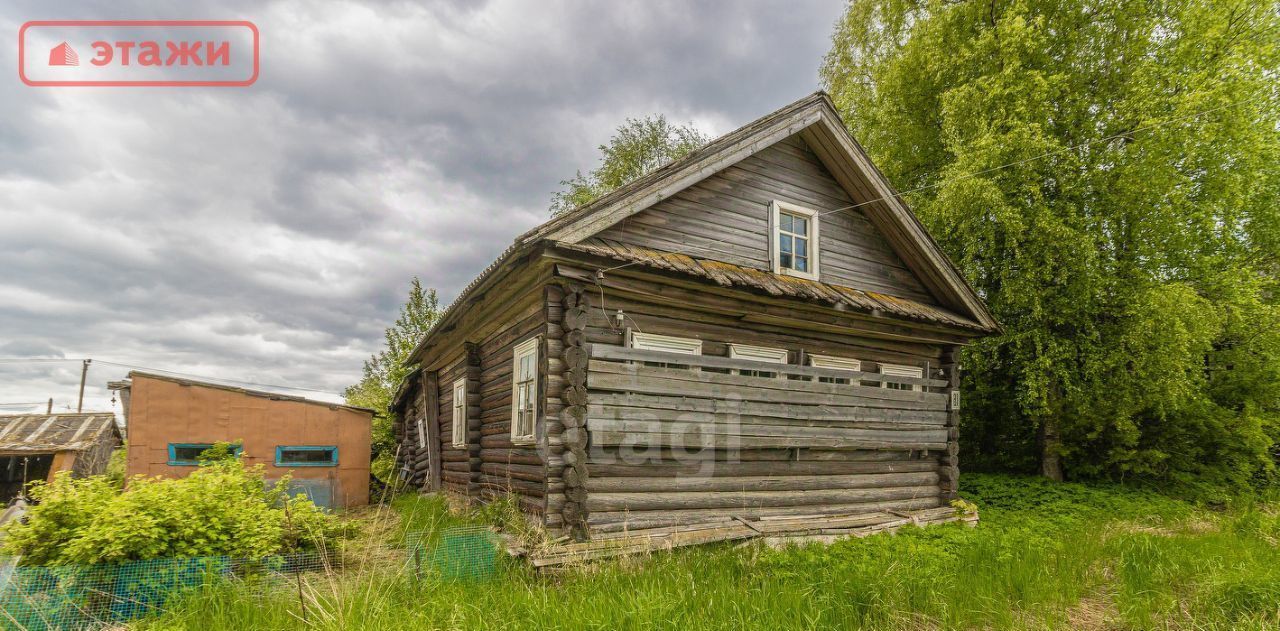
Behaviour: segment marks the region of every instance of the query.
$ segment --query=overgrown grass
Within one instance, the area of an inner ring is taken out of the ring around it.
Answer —
[[[772,550],[756,545],[720,545],[598,564],[555,576],[541,576],[515,561],[503,560],[496,577],[483,583],[452,582],[390,569],[305,585],[308,619],[302,622],[297,591],[259,598],[229,587],[192,594],[162,616],[137,625],[149,629],[284,629],[310,626],[325,629],[497,629],[520,628],[597,629],[917,629],[921,628],[1110,629],[1280,629],[1280,517],[1263,505],[1216,514],[1155,493],[1115,487],[1047,483],[1037,479],[972,474],[963,481],[964,497],[980,505],[980,527],[940,526],[836,543]],[[424,528],[436,532],[450,525],[510,520],[510,507],[457,516],[438,498],[405,496],[394,502],[399,524],[381,530],[381,537]]]

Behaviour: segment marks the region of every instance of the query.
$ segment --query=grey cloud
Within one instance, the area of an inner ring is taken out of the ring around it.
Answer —
[[[560,180],[593,166],[598,146],[625,117],[661,112],[676,120],[702,122],[720,133],[812,91],[840,3],[374,2],[283,0],[269,2],[185,2],[176,17],[254,20],[262,30],[262,79],[247,90],[32,89],[12,77],[0,85],[0,356],[94,357],[197,374],[337,391],[360,376],[360,362],[378,348],[415,274],[447,301],[521,232],[545,219],[548,200]],[[28,19],[176,16],[172,2],[20,1],[0,8],[0,27],[12,31]],[[0,365],[0,402],[37,400],[76,389],[79,364]],[[91,368],[88,398],[100,407],[111,405],[103,384],[128,370],[103,364]],[[15,51],[0,47],[0,67],[15,67]]]

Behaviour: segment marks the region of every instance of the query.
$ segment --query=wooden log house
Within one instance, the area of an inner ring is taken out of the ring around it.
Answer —
[[[413,485],[479,501],[514,493],[524,510],[554,533],[581,539],[627,530],[692,525],[708,521],[937,508],[955,497],[958,477],[958,349],[1000,325],[847,131],[827,95],[818,92],[734,131],[684,158],[523,235],[460,294],[410,356],[417,369],[403,382],[395,398],[400,473]]]

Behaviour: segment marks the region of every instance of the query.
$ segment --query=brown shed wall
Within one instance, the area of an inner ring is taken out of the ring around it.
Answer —
[[[369,413],[324,403],[272,399],[230,389],[177,382],[135,374],[132,381],[129,415],[127,475],[182,477],[193,471],[193,466],[169,466],[168,446],[172,443],[207,443],[242,440],[246,464],[264,464],[269,479],[275,479],[289,471],[296,480],[329,480],[333,482],[334,505],[345,507],[368,504],[369,495],[371,418]],[[275,467],[276,446],[338,446],[338,466],[295,467]]]

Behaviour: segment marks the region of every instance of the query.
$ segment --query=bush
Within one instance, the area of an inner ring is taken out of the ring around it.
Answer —
[[[50,483],[33,483],[30,494],[37,503],[30,509],[26,523],[10,523],[0,552],[22,556],[24,565],[114,563],[155,558],[215,556],[258,557],[325,544],[339,533],[339,524],[304,497],[287,498],[288,477],[267,489],[261,465],[248,469],[237,459],[208,462],[183,479],[134,477],[122,493],[105,475],[77,479],[61,473]]]

